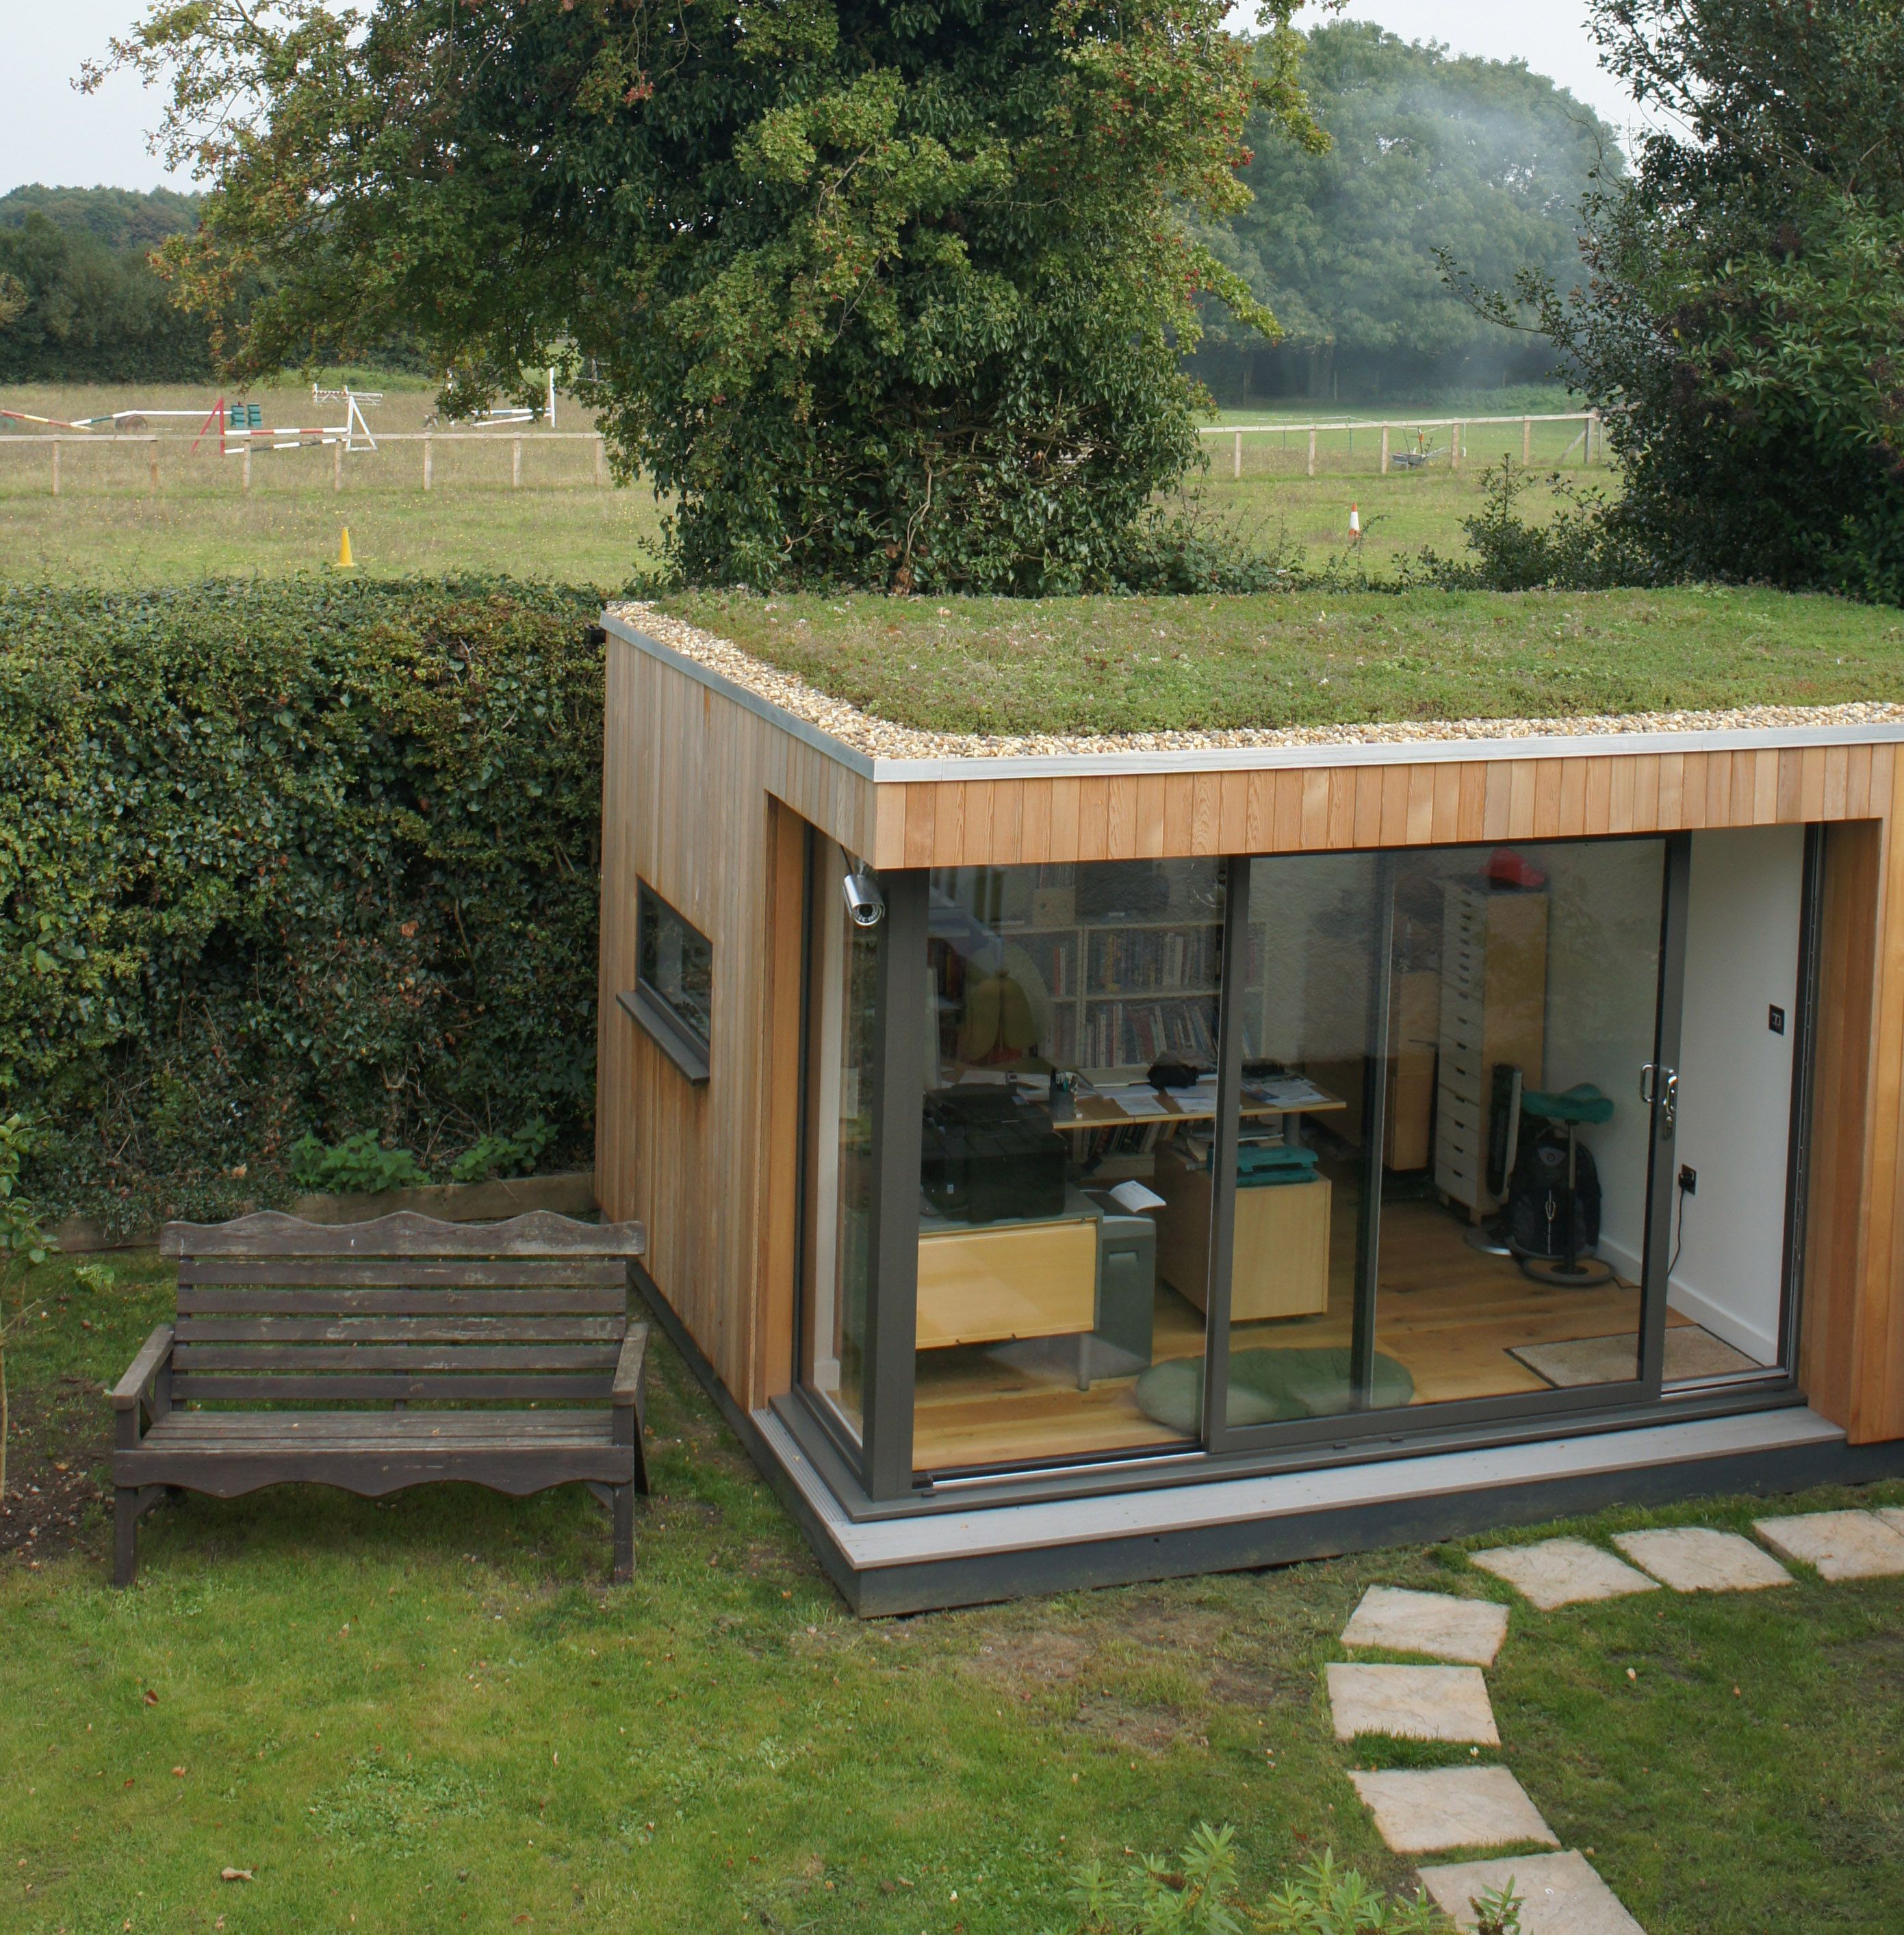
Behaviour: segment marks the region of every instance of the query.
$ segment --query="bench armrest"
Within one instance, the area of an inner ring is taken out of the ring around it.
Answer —
[[[624,1338],[611,1389],[611,1402],[617,1406],[639,1406],[649,1327],[644,1322],[632,1328]]]
[[[169,1362],[174,1342],[174,1329],[171,1324],[161,1324],[152,1332],[132,1364],[110,1395],[114,1410],[122,1411],[134,1409],[154,1378]]]

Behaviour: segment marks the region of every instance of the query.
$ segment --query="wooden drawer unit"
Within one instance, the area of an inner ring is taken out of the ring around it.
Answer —
[[[1087,1333],[1095,1324],[1098,1236],[1095,1217],[1077,1217],[1058,1221],[948,1228],[922,1234],[919,1242],[916,1348],[925,1350],[966,1343]]]
[[[1549,901],[1545,893],[1493,892],[1480,883],[1453,882],[1445,889],[1435,1167],[1435,1185],[1450,1199],[1467,1207],[1477,1219],[1493,1212],[1499,1202],[1486,1188],[1493,1069],[1503,1063],[1518,1067],[1527,1088],[1540,1085],[1544,1045]]]
[[[1231,1316],[1233,1323],[1323,1313],[1327,1309],[1332,1185],[1326,1178],[1305,1183],[1239,1188],[1236,1193]],[[1155,1182],[1165,1205],[1156,1211],[1158,1275],[1199,1310],[1207,1310],[1211,1178],[1208,1170],[1187,1168],[1167,1152],[1159,1155]]]

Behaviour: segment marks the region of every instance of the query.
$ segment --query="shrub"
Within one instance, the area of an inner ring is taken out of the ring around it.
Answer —
[[[572,1159],[587,1152],[592,1131],[602,650],[591,638],[594,594],[490,579],[380,584],[309,579],[121,593],[55,587],[0,590],[0,1109],[23,1106],[38,1123],[28,1179],[45,1213],[85,1211],[123,1228],[162,1214],[222,1215],[288,1189],[294,1148],[306,1173],[393,1175],[394,1151],[415,1151],[419,1173],[484,1148],[482,1167],[521,1158],[525,1121],[547,1129],[527,1158]]]

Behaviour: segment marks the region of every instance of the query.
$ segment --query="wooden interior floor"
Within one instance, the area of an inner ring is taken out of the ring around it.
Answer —
[[[1545,1390],[1548,1383],[1509,1354],[1513,1347],[1637,1332],[1641,1297],[1637,1287],[1617,1283],[1594,1290],[1555,1290],[1532,1282],[1509,1259],[1475,1251],[1464,1241],[1466,1224],[1435,1200],[1391,1201],[1383,1206],[1376,1348],[1405,1366],[1414,1380],[1416,1405]],[[921,1471],[1065,1457],[1181,1443],[1180,1435],[1145,1416],[1136,1403],[1133,1378],[1100,1381],[1085,1393],[1075,1387],[1076,1342],[1064,1338],[920,1352],[918,1358],[914,1463]],[[1233,1348],[1347,1346],[1352,1331],[1356,1223],[1353,1184],[1338,1188],[1332,1220],[1329,1309],[1323,1315],[1233,1326]],[[1200,1356],[1205,1347],[1203,1315],[1164,1283],[1157,1291],[1154,1359]],[[1669,1312],[1670,1324],[1690,1321]]]

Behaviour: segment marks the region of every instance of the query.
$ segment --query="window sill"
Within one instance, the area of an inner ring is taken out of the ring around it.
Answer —
[[[709,1080],[710,1067],[706,1049],[684,1029],[667,1010],[639,987],[617,994],[617,1003],[668,1058],[693,1086],[705,1086]]]

